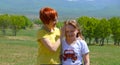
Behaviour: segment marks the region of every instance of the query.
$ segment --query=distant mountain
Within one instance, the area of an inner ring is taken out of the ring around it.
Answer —
[[[1,0],[0,3],[0,14],[8,13],[9,14],[14,14],[25,15],[29,17],[30,18],[38,18],[38,13],[41,8],[47,6],[51,7],[57,10],[59,14],[59,18],[62,19],[74,18],[82,16],[88,16],[101,17],[105,17],[120,16],[120,0],[53,0],[55,1],[51,0],[13,0],[15,1],[9,0]]]

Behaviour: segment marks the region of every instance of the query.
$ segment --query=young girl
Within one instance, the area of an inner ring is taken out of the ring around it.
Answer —
[[[64,27],[62,29],[61,34],[62,32],[61,36],[62,50],[62,57],[61,55],[62,59],[62,65],[82,65],[83,63],[82,62],[82,58],[84,62],[84,65],[90,65],[89,60],[89,50],[87,45],[85,41],[84,41],[81,33],[77,23],[75,20],[68,20],[70,21],[66,21]],[[64,35],[65,37],[63,40]]]
[[[38,45],[39,48],[38,49],[37,64],[38,65],[45,65],[54,64],[58,64],[59,62],[59,57],[60,51],[59,53],[60,49],[58,49],[60,44],[60,40],[59,38],[60,34],[60,30],[56,27],[57,19],[58,21],[58,16],[57,11],[52,8],[48,7],[45,7],[40,10],[40,15],[39,13],[40,17],[41,20],[43,24],[44,25],[40,28],[42,29],[39,29],[37,33]]]

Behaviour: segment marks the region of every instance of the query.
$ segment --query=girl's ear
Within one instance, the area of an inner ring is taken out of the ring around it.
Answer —
[[[77,32],[76,37],[79,37],[80,33],[77,29],[76,32]]]
[[[80,31],[76,30],[77,33],[80,33],[78,32]]]

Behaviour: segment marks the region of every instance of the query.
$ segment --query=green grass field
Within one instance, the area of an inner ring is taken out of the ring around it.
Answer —
[[[35,65],[37,56],[37,49],[36,34],[36,30],[22,30],[18,32],[17,36],[4,36],[0,35],[0,65]],[[90,52],[90,61],[91,65],[120,65],[120,46],[109,45],[101,46],[94,46],[96,45],[92,46],[93,45],[89,46]]]

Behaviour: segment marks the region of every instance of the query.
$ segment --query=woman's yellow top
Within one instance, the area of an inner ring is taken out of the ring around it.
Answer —
[[[51,51],[43,45],[44,44],[39,41],[38,44],[39,45],[38,48],[39,46],[38,51],[37,64],[37,65],[44,64],[58,64],[60,62],[59,59],[60,61],[59,56],[60,52],[60,48],[58,48],[56,52],[53,52]],[[53,43],[55,43],[56,42],[60,35],[60,30],[58,28],[54,28],[54,31],[52,32],[50,32],[46,30],[42,27],[40,30],[38,30],[37,38],[39,39],[43,38],[47,38],[48,39]]]

